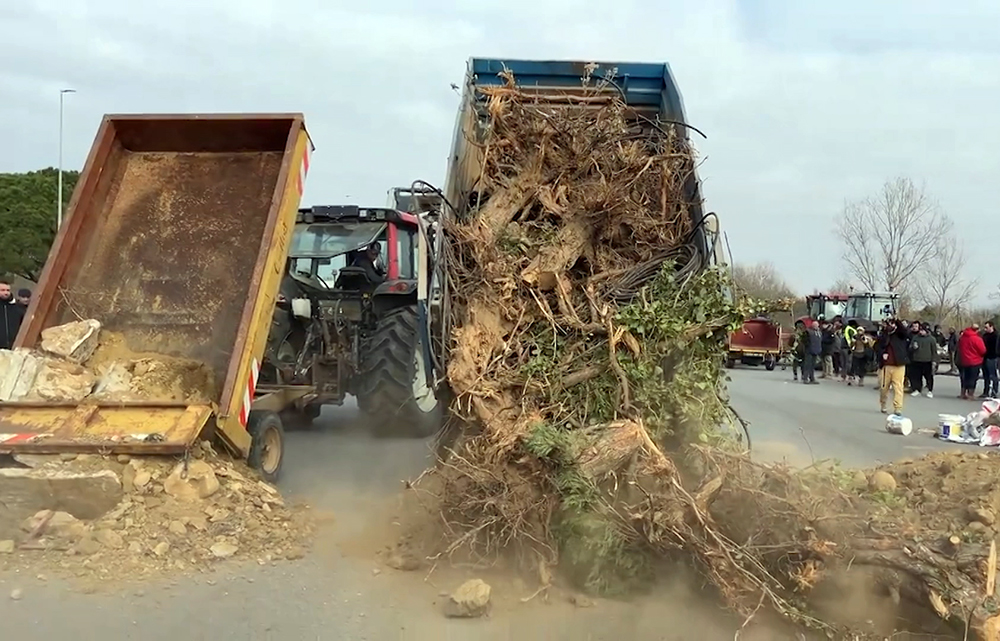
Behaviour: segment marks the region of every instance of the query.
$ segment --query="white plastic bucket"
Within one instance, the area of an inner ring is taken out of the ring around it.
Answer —
[[[887,417],[885,427],[887,432],[898,435],[908,436],[912,433],[913,427],[912,422],[910,419],[897,415],[891,415]]]
[[[942,438],[949,438],[953,435],[960,435],[962,431],[962,427],[966,417],[958,415],[944,414],[938,414],[938,436]]]

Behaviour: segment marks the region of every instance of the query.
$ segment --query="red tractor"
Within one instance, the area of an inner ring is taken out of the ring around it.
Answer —
[[[307,420],[317,417],[323,404],[341,405],[348,394],[355,396],[361,410],[368,415],[377,434],[425,437],[438,430],[443,416],[441,363],[444,310],[442,267],[432,258],[440,253],[441,234],[437,219],[387,208],[362,208],[355,206],[316,206],[299,210],[284,277],[261,371],[261,384],[286,388],[297,399],[295,406]]]

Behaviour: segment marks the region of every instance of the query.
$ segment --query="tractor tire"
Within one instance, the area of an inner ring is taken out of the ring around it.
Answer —
[[[257,470],[265,481],[273,484],[277,482],[280,476],[283,461],[284,441],[284,428],[280,417],[276,412],[264,410],[250,411],[247,423],[247,430],[251,436],[252,440],[247,462],[250,467]]]
[[[379,320],[376,328],[366,342],[361,355],[361,368],[357,386],[358,405],[370,418],[374,435],[388,437],[426,438],[436,433],[440,428],[444,414],[443,405],[433,389],[429,389],[425,380],[423,354],[418,345],[419,341],[417,314],[414,307],[404,307],[391,311]]]

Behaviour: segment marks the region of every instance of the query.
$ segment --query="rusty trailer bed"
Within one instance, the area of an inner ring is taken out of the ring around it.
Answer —
[[[15,347],[36,348],[43,329],[83,318],[96,318],[104,329],[122,334],[130,351],[184,358],[205,363],[212,372],[215,387],[208,403],[193,404],[158,402],[98,403],[55,403],[21,402],[0,403],[0,453],[86,451],[162,453],[184,451],[207,427],[214,427],[226,445],[245,456],[250,446],[245,423],[255,396],[255,384],[312,147],[301,114],[224,114],[220,115],[110,115],[103,120],[50,254]]]

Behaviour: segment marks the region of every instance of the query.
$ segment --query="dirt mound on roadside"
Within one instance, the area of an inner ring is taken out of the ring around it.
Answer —
[[[138,579],[164,573],[205,571],[228,559],[253,560],[261,564],[302,557],[310,547],[313,525],[308,506],[287,504],[277,490],[242,463],[217,454],[206,442],[195,447],[190,460],[145,456],[107,458],[94,455],[18,456],[37,469],[60,469],[69,472],[91,473],[110,470],[120,477],[124,496],[117,506],[102,516],[85,522],[66,512],[44,510],[25,520],[18,539],[0,542],[0,569],[26,568],[51,570],[79,577]]]

